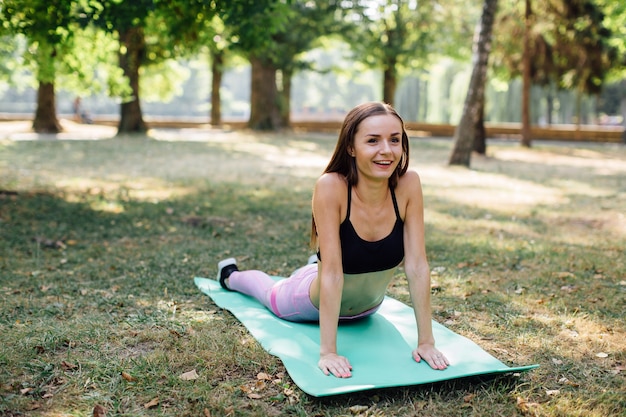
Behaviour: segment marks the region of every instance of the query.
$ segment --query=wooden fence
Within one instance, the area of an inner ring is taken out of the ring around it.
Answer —
[[[610,143],[623,143],[622,135],[624,130],[623,126],[578,125],[551,125],[549,126],[532,126],[531,131],[532,139],[543,140],[568,141],[580,141]],[[406,126],[410,136],[415,137],[454,137],[456,125],[408,122]],[[145,116],[145,120],[149,127],[160,128],[179,128],[212,127],[207,122],[200,119],[189,119],[154,117]],[[336,120],[328,121],[308,121],[293,120],[290,127],[297,131],[338,133],[342,123]],[[507,138],[519,140],[521,136],[521,125],[517,123],[485,123],[487,138]],[[236,129],[246,129],[246,121],[238,120],[224,120],[222,127]],[[99,117],[94,117],[94,123],[112,126],[117,126],[118,121],[116,117]],[[33,117],[0,114],[0,121],[21,120],[27,120]]]

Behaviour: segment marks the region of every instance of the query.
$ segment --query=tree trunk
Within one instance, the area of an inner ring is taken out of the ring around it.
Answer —
[[[281,121],[281,125],[284,127],[290,126],[291,89],[292,85],[293,72],[289,70],[283,70],[282,72],[281,85],[282,87],[280,91],[279,104],[279,108]]]
[[[118,134],[132,132],[139,133],[143,133],[147,131],[147,127],[143,119],[140,103],[139,84],[139,71],[145,50],[145,43],[143,29],[138,27],[134,27],[120,33],[120,42],[123,47],[119,55],[119,64],[128,80],[133,94],[131,101],[125,102],[121,104],[121,116],[118,128]]]
[[[521,146],[530,147],[532,141],[531,134],[530,111],[531,76],[530,36],[532,11],[531,10],[531,0],[525,0],[525,27],[523,47],[523,78],[522,111]]]
[[[491,47],[491,38],[498,0],[485,0],[480,22],[476,29],[477,35],[474,40],[473,63],[473,69],[465,101],[461,120],[455,131],[455,144],[449,160],[449,165],[463,165],[469,167],[472,149],[474,145],[474,127],[480,115],[481,102],[484,102],[484,93],[489,55]]]
[[[212,61],[211,66],[212,78],[210,123],[214,126],[219,126],[222,124],[221,115],[221,96],[220,91],[223,73],[224,59],[224,51],[215,51],[211,53]]]
[[[270,59],[253,56],[250,58],[252,75],[251,78],[250,119],[249,117],[248,127],[255,130],[275,130],[281,127],[280,115],[278,103],[278,92],[276,84],[276,68]]]
[[[553,124],[554,99],[552,88],[551,86],[548,87],[547,100],[546,121],[549,126]]]
[[[622,97],[620,103],[620,109],[622,117],[622,125],[624,129],[622,133],[622,141],[625,145],[626,143],[626,90],[626,79],[625,79],[621,81],[622,89]]]
[[[33,130],[38,133],[59,133],[62,129],[56,115],[55,90],[53,82],[39,82],[37,94],[37,106],[33,123]]]
[[[397,86],[397,78],[395,68],[396,62],[390,62],[387,66],[384,71],[383,78],[383,101],[393,106],[395,101],[395,94]]]
[[[478,115],[474,125],[474,143],[473,150],[478,153],[482,155],[486,155],[486,130],[484,124],[484,109],[485,105],[484,94],[483,94],[479,104]]]

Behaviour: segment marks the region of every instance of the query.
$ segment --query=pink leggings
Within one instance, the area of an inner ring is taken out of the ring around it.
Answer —
[[[255,270],[236,271],[231,274],[228,280],[228,285],[230,289],[250,296],[256,299],[277,316],[282,319],[295,322],[319,322],[319,311],[311,301],[309,294],[310,287],[318,271],[317,264],[309,264],[295,271],[289,278],[276,281],[264,272]],[[340,321],[348,321],[368,316],[378,311],[379,305],[354,316],[340,317]]]

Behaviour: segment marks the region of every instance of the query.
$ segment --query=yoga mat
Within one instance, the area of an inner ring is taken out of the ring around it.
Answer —
[[[437,348],[447,356],[451,364],[445,371],[434,370],[424,361],[416,363],[410,353],[417,345],[417,332],[413,309],[405,304],[387,296],[376,314],[363,319],[339,325],[337,339],[338,351],[349,359],[353,367],[352,377],[343,379],[324,375],[317,365],[319,357],[319,325],[315,323],[295,323],[279,319],[253,298],[234,292],[224,291],[216,280],[195,277],[195,285],[220,307],[229,310],[249,331],[265,350],[281,359],[294,383],[305,393],[317,397],[334,395],[379,388],[417,385],[471,376],[525,371],[538,367],[538,365],[509,367],[485,351],[472,341],[433,321],[433,331]]]

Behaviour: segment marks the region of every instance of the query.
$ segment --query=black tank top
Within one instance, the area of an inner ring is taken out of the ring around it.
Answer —
[[[351,185],[348,188],[348,206],[346,218],[341,224],[339,231],[342,253],[343,272],[349,274],[356,274],[381,271],[396,267],[401,263],[404,258],[403,221],[400,216],[396,198],[393,188],[390,189],[396,217],[396,221],[392,231],[389,235],[380,240],[374,242],[363,240],[357,233],[350,220],[351,198]],[[321,258],[319,252],[317,258]]]

